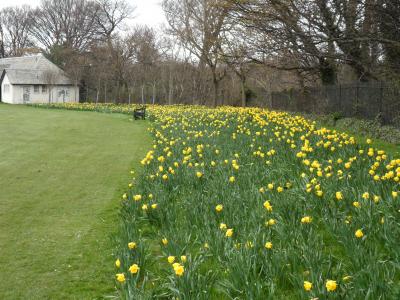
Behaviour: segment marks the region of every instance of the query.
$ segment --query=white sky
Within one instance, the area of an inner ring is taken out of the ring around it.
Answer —
[[[134,14],[135,18],[132,20],[128,21],[128,25],[145,24],[154,28],[157,29],[165,20],[164,14],[161,7],[161,0],[127,0],[130,4],[136,7]],[[0,0],[0,9],[4,7],[11,6],[16,6],[20,5],[27,4],[31,6],[36,6],[40,4],[41,0]]]

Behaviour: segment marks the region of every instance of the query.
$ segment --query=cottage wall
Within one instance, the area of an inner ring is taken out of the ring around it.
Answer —
[[[1,85],[1,101],[5,103],[9,103],[12,104],[13,102],[13,97],[14,89],[12,85],[10,83],[9,79],[7,75],[6,74]],[[5,92],[5,85],[9,85],[7,86],[9,87],[7,92]]]
[[[31,104],[48,103],[79,102],[79,88],[74,86],[58,86],[60,85],[52,86],[44,86],[46,90],[43,90],[43,85],[38,85],[35,92],[35,85],[14,85],[13,88],[13,103],[18,104],[30,103]],[[25,102],[24,99],[24,94],[29,94],[29,97],[25,96]]]

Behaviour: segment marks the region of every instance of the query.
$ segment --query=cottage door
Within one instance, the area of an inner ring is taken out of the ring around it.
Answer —
[[[66,90],[62,88],[60,88],[58,92],[58,101],[56,102],[60,102],[65,103],[66,95]]]
[[[30,103],[30,86],[23,86],[23,102],[24,104],[29,103]]]

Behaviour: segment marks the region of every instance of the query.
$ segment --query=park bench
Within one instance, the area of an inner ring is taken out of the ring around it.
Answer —
[[[146,107],[144,106],[134,109],[133,114],[133,116],[135,120],[140,119],[145,120],[146,111]]]

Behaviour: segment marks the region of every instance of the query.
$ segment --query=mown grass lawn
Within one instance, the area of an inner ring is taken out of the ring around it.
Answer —
[[[146,130],[148,123],[142,121],[132,122],[127,115],[40,109],[29,107],[4,105],[0,105],[0,299],[97,299],[114,293],[113,246],[110,236],[118,227],[118,215],[121,196],[130,178],[129,171],[143,156],[151,140]]]

